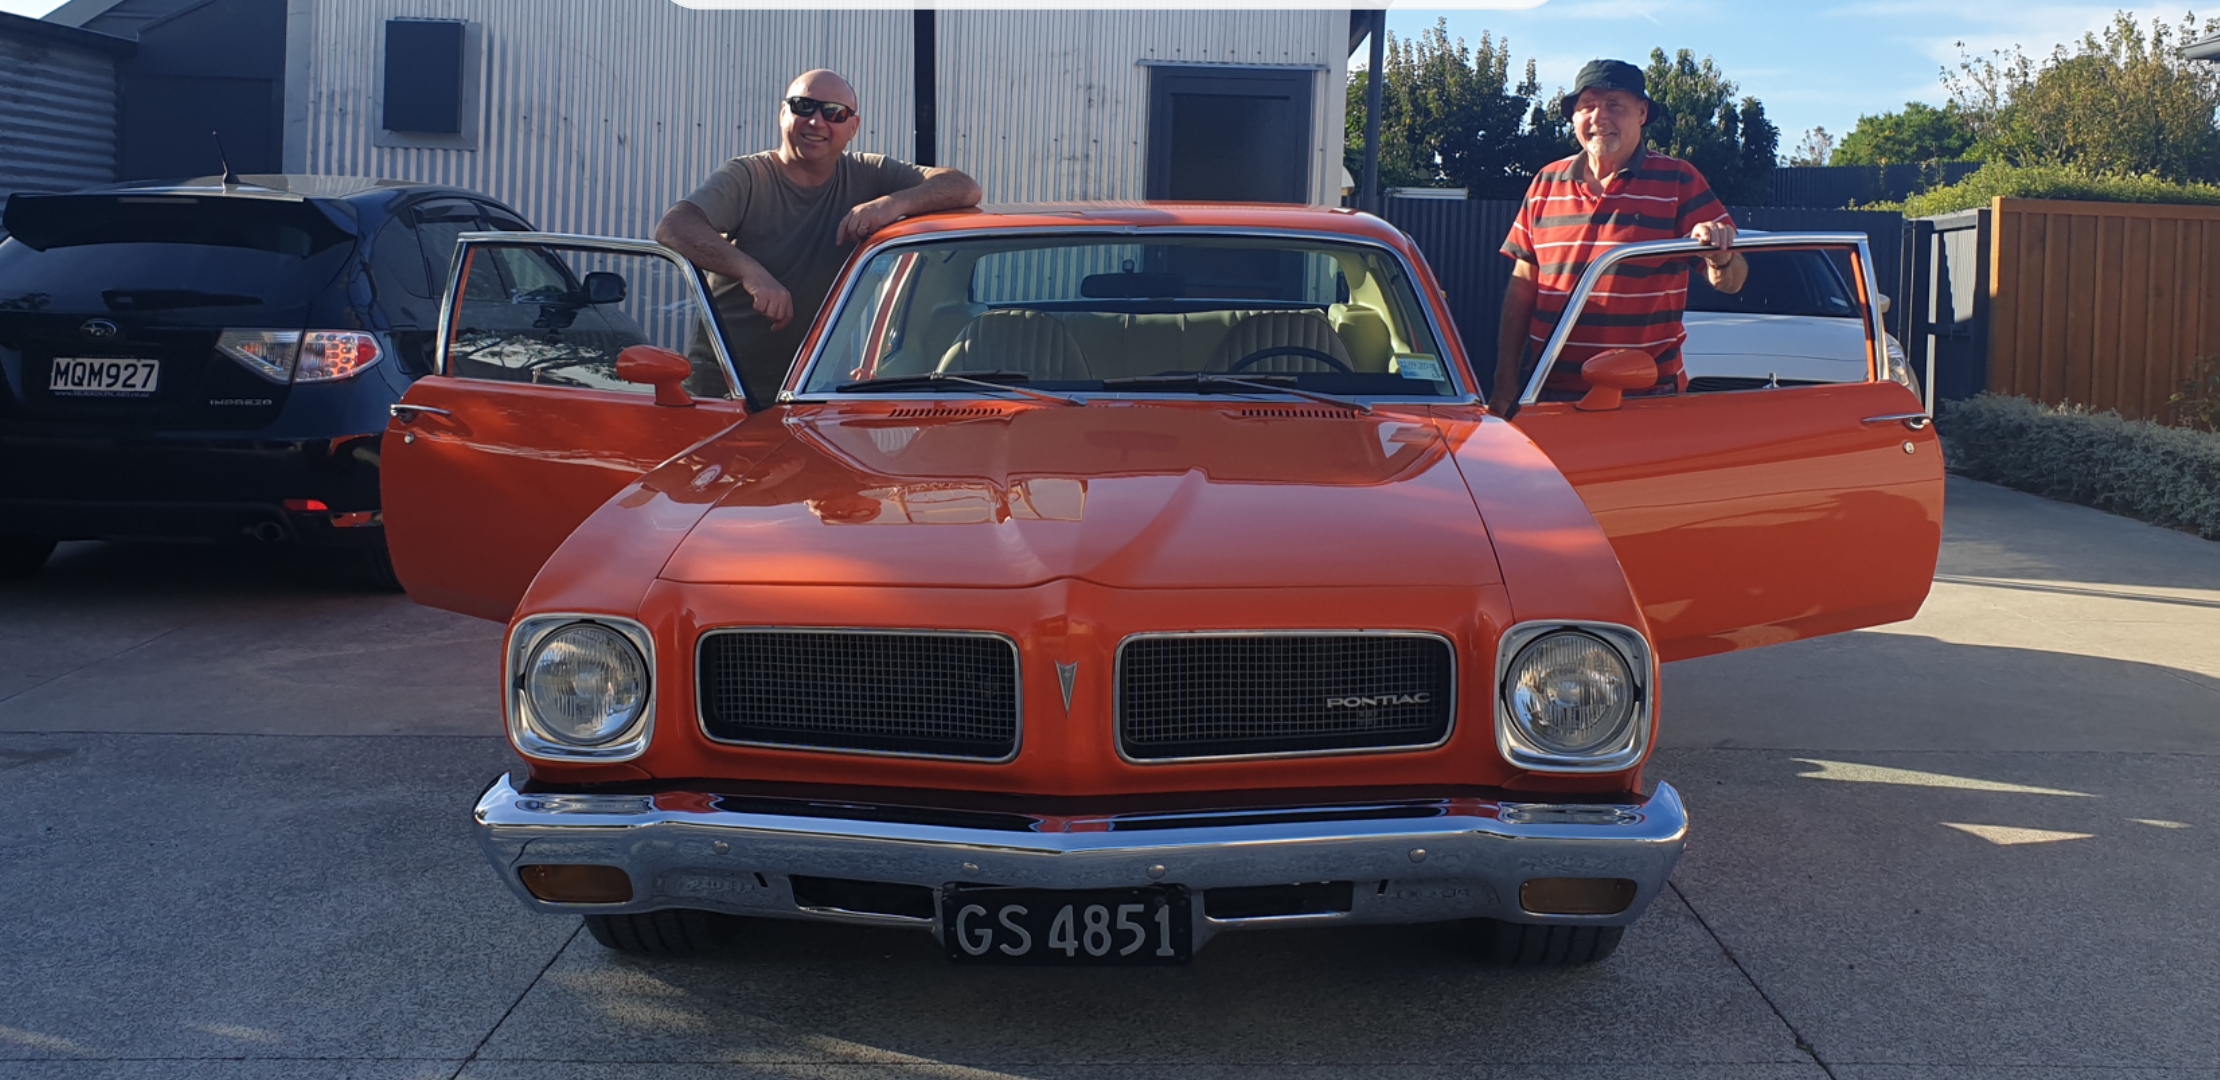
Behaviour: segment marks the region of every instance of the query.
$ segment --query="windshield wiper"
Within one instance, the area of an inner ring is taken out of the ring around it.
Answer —
[[[1198,392],[1209,392],[1208,388],[1214,386],[1228,386],[1271,393],[1281,393],[1353,410],[1369,416],[1373,411],[1370,405],[1352,399],[1298,388],[1292,385],[1293,376],[1263,376],[1253,379],[1208,373],[1141,376],[1105,380],[1103,386],[1106,391],[1119,389],[1164,390],[1191,388]]]
[[[932,389],[943,383],[955,383],[1009,392],[1066,405],[1085,405],[1082,401],[1073,397],[1032,389],[1015,384],[1029,381],[1031,377],[1021,372],[1005,371],[936,371],[926,373],[879,377],[842,383],[834,388],[836,392],[849,393],[881,390]]]

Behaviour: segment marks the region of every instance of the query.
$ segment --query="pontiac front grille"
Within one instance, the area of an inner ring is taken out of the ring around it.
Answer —
[[[1296,754],[1431,746],[1447,738],[1454,710],[1454,657],[1448,640],[1419,633],[1341,633],[1168,634],[1135,636],[1122,643],[1118,659],[1119,739],[1124,755],[1140,761],[1264,754]]]
[[[709,736],[720,741],[833,750],[912,754],[1000,761],[1015,756],[1020,736],[1017,647],[1007,639],[989,634],[895,631],[727,630],[704,634],[698,650],[698,681],[702,723]]]

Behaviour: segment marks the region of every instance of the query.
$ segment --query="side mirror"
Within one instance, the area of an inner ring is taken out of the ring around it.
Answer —
[[[583,281],[584,293],[588,304],[598,305],[624,302],[628,295],[627,283],[621,275],[606,271],[588,272]]]
[[[1888,314],[1892,306],[1892,301],[1890,295],[1883,293],[1876,293],[1878,313],[1884,315]]]
[[[1582,375],[1591,388],[1574,406],[1579,411],[1605,411],[1619,409],[1624,391],[1647,389],[1657,384],[1659,372],[1655,360],[1645,353],[1632,349],[1612,349],[1590,358],[1582,364]]]
[[[682,384],[693,374],[692,363],[677,353],[655,346],[642,344],[627,347],[619,353],[616,365],[616,375],[624,381],[652,385],[655,390],[655,403],[660,406],[692,407],[695,403]]]

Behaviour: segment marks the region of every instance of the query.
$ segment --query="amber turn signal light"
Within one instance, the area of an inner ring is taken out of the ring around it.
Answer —
[[[1528,913],[1553,915],[1613,915],[1627,910],[1636,898],[1637,886],[1633,880],[1614,878],[1539,878],[1526,881],[1520,886],[1520,905]]]
[[[629,902],[633,895],[630,879],[623,869],[611,866],[534,864],[519,867],[518,874],[526,889],[535,897],[544,901],[560,903],[612,904]]]

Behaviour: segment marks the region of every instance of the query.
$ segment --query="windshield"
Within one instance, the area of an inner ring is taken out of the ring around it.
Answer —
[[[804,394],[871,392],[865,380],[890,380],[885,389],[978,393],[977,385],[918,376],[996,373],[1035,389],[1192,393],[1226,384],[1175,378],[1203,373],[1316,392],[1364,397],[1453,395],[1459,392],[1407,275],[1393,255],[1377,248],[1292,237],[1065,237],[963,240],[882,251],[864,265],[802,386]],[[1155,377],[1155,386],[1124,383]]]

